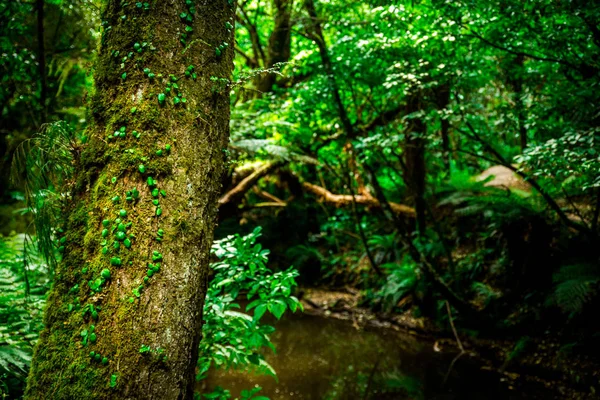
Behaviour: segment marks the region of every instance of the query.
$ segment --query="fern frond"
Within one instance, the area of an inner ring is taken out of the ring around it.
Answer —
[[[45,293],[49,286],[48,269],[34,249],[29,249],[26,245],[26,236],[22,234],[11,237],[0,239],[0,385],[2,379],[9,378],[24,383],[31,358],[34,344],[43,325],[42,318],[42,313],[45,302]]]
[[[543,204],[537,196],[518,190],[504,190],[496,187],[484,185],[494,177],[490,176],[483,180],[477,180],[463,173],[453,178],[441,192],[442,198],[439,205],[450,205],[454,207],[457,214],[463,216],[482,215],[507,221],[525,216],[538,214],[544,212]]]
[[[34,137],[21,143],[14,153],[11,171],[13,181],[24,189],[26,205],[33,215],[38,248],[51,265],[55,265],[55,247],[52,240],[55,227],[59,225],[62,220],[61,212],[62,206],[62,199],[66,196],[62,192],[66,182],[73,177],[73,152],[75,140],[74,132],[64,120],[54,123],[43,124],[41,130]]]
[[[478,296],[482,297],[486,306],[493,300],[499,298],[501,294],[490,286],[484,283],[480,282],[473,282],[471,288],[476,292]]]
[[[391,263],[381,265],[381,268],[390,272],[386,279],[386,282],[378,293],[378,294],[382,299],[384,306],[388,311],[394,308],[401,299],[412,292],[418,281],[418,275],[415,264],[405,262],[401,264]]]
[[[585,304],[596,294],[600,280],[600,270],[597,266],[589,264],[573,264],[562,267],[558,272],[554,274],[553,279],[556,285],[552,298],[553,302],[566,312],[569,312],[572,316],[581,312]]]

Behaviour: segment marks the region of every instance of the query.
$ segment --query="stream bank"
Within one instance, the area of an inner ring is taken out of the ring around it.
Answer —
[[[426,318],[416,318],[409,312],[398,314],[377,313],[367,308],[359,306],[360,292],[352,288],[337,290],[311,288],[302,290],[302,301],[305,307],[305,314],[323,318],[342,320],[357,330],[373,329],[394,331],[403,336],[412,336],[423,345],[430,347],[433,352],[446,355],[451,355],[454,362],[453,368],[458,368],[462,362],[496,375],[497,380],[511,390],[533,386],[545,393],[543,398],[564,399],[597,399],[600,379],[600,366],[597,361],[585,355],[566,352],[560,342],[560,337],[550,332],[541,337],[528,338],[525,348],[519,355],[510,357],[519,346],[519,341],[500,338],[489,338],[460,335],[459,339],[464,351],[462,355],[456,337],[451,333],[445,332]]]

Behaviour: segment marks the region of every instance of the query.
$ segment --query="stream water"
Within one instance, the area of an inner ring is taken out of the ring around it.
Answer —
[[[455,354],[435,352],[431,342],[387,329],[366,328],[358,330],[353,327],[351,322],[315,316],[296,314],[277,322],[272,340],[277,349],[276,353],[269,352],[265,357],[277,372],[278,380],[241,371],[214,371],[205,382],[205,391],[220,386],[231,391],[234,399],[239,395],[241,390],[261,386],[261,394],[273,400],[300,399],[304,400],[337,399],[445,399],[558,399],[541,385],[511,388],[494,372],[484,370],[466,357],[462,357],[449,369]]]

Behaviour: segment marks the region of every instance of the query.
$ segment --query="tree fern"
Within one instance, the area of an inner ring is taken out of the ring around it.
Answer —
[[[372,252],[377,263],[394,260],[399,258],[399,254],[398,250],[402,248],[399,246],[397,238],[395,233],[384,235],[379,235],[375,234],[371,235],[368,240],[368,244]]]

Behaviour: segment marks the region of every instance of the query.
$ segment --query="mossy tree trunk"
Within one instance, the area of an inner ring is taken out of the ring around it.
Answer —
[[[65,222],[60,239],[63,257],[57,269],[45,316],[45,328],[36,347],[25,397],[31,399],[186,399],[192,396],[209,256],[229,121],[229,99],[226,84],[232,69],[234,0],[158,0],[142,3],[108,0],[103,20],[104,32],[95,72],[95,93],[90,96],[89,126],[80,149],[76,149],[74,178],[65,203]]]

